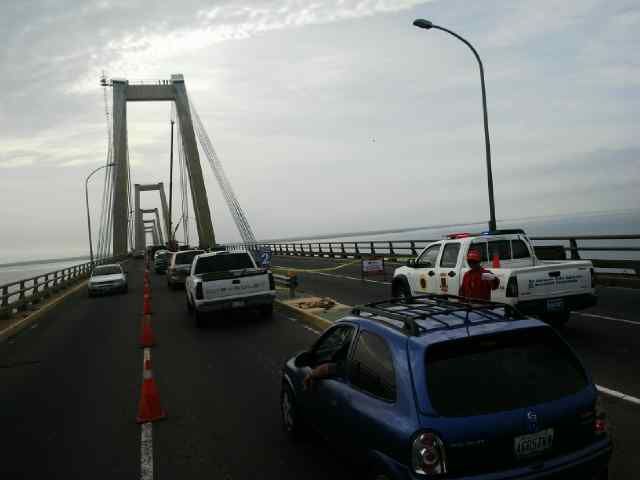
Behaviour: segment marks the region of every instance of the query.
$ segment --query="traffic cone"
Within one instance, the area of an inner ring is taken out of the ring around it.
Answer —
[[[144,315],[143,317],[140,338],[140,343],[141,347],[145,348],[149,347],[153,347],[155,342],[154,337],[153,331],[151,325],[150,316]]]
[[[149,271],[150,270],[146,269],[144,271],[144,280],[148,282],[149,278]]]
[[[150,296],[148,295],[144,295],[143,310],[143,314],[146,315],[151,315],[152,311],[151,312],[151,307]]]
[[[159,396],[155,382],[153,378],[150,360],[146,360],[144,366],[142,390],[139,405],[138,414],[136,418],[137,423],[143,423],[156,421],[166,418],[167,414],[160,404]]]

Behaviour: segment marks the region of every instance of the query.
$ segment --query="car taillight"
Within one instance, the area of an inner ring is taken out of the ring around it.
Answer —
[[[196,299],[200,300],[204,298],[203,295],[203,290],[202,283],[197,283],[196,288]]]
[[[421,432],[416,437],[413,443],[411,455],[412,461],[412,466],[415,473],[421,475],[437,475],[447,473],[447,465],[444,445],[440,438],[433,432]]]
[[[274,277],[272,272],[269,272],[269,282],[270,290],[274,290],[276,289]]]
[[[593,426],[594,434],[598,435],[602,435],[608,433],[608,424],[606,416],[606,412],[602,408],[600,404],[600,398],[598,397],[595,408],[595,415],[593,421]]]
[[[506,289],[506,297],[518,297],[518,287],[517,278],[518,277],[514,276],[510,278],[509,278]]]

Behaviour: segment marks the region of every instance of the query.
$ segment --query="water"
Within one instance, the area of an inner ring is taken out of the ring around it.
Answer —
[[[40,263],[25,265],[0,266],[0,286],[12,282],[30,278],[40,275],[46,274],[51,272],[86,262],[86,260],[77,260],[65,260],[48,263]]]

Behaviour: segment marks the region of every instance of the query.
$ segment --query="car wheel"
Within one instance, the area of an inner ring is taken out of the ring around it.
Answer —
[[[271,303],[268,305],[260,307],[260,313],[262,317],[267,318],[271,318],[273,315],[274,309],[274,305],[275,304]]]
[[[293,440],[298,440],[303,432],[302,425],[298,416],[297,406],[293,392],[291,388],[288,384],[284,384],[282,389],[281,396],[281,416],[283,428],[286,434]]]
[[[409,286],[406,281],[402,280],[397,280],[399,281],[394,282],[392,288],[392,297],[397,298],[404,298],[406,299],[411,297],[411,291]]]

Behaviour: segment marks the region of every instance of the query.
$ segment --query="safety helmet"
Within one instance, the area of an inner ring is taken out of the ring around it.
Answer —
[[[481,262],[481,256],[480,252],[476,249],[470,249],[468,252],[467,257],[467,261],[470,262]]]

